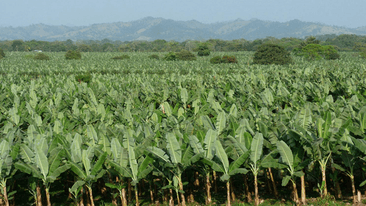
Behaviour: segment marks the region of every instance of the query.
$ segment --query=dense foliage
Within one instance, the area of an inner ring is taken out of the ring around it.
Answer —
[[[229,63],[238,63],[238,62],[235,56],[223,55],[225,56],[220,57],[222,56],[214,56],[214,57],[210,59],[210,63],[214,64]]]
[[[113,41],[108,39],[98,40],[83,40],[73,41],[71,40],[50,42],[33,40],[29,41],[16,40],[0,41],[0,48],[7,52],[10,51],[29,51],[40,50],[50,52],[65,52],[69,50],[77,50],[83,52],[115,52],[119,51],[124,52],[178,52],[183,49],[196,52],[200,52],[198,56],[202,54],[206,55],[209,53],[206,48],[206,45],[210,52],[247,51],[256,51],[258,46],[264,43],[270,43],[282,46],[288,51],[299,49],[300,44],[304,44],[306,40],[295,38],[283,38],[279,39],[272,37],[267,37],[267,38],[250,41],[243,39],[230,40],[212,39],[203,42],[198,40],[187,40],[182,42],[168,41],[160,39],[152,41]],[[306,42],[313,44],[330,45],[337,46],[337,50],[342,51],[355,51],[354,46],[359,43],[363,43],[366,44],[366,36],[360,36],[348,34],[341,35],[325,35],[306,38],[308,39],[315,38],[314,41]],[[205,46],[200,50],[200,46]]]
[[[210,54],[210,50],[207,43],[201,43],[198,47],[197,49],[198,51],[197,55],[200,56],[209,56]]]
[[[281,65],[288,64],[292,62],[292,58],[291,57],[290,52],[286,51],[285,48],[279,45],[273,44],[264,44],[260,46],[259,46],[257,50],[254,54],[253,61],[254,64],[260,64],[265,65],[272,64]]]
[[[166,54],[163,58],[163,60],[168,61],[173,61],[178,60],[177,54],[174,52],[170,52]]]
[[[37,53],[33,58],[36,60],[50,60],[50,57],[43,53]]]
[[[5,56],[5,55],[4,51],[0,48],[0,58],[6,57]]]
[[[191,52],[187,50],[183,50],[181,51],[176,53],[176,55],[178,59],[178,60],[187,61],[192,61],[197,59],[195,55]]]
[[[67,60],[78,60],[82,58],[80,57],[82,57],[80,52],[78,51],[72,50],[70,50],[66,52],[65,57]]]
[[[311,60],[317,60],[322,59],[333,60],[341,58],[337,51],[333,46],[327,45],[312,44],[308,44],[302,48],[298,55],[303,56],[308,59]]]
[[[123,205],[164,203],[186,205],[187,201],[193,205],[228,204],[232,201],[259,204],[260,199],[270,197],[287,200],[289,205],[310,202],[306,197],[320,197],[327,198],[329,194],[345,201],[357,203],[357,190],[364,193],[366,146],[366,74],[365,60],[344,52],[340,61],[305,61],[295,56],[292,65],[285,68],[278,65],[249,65],[253,52],[221,53],[213,52],[213,56],[236,55],[238,64],[210,64],[208,56],[192,61],[153,61],[148,58],[149,53],[128,53],[131,59],[123,63],[109,59],[119,53],[84,53],[82,61],[67,61],[62,53],[48,53],[50,60],[41,63],[25,56],[25,52],[13,52],[0,63],[0,183],[3,204],[22,205],[45,202],[49,205],[114,204]],[[87,84],[79,76],[89,75],[91,80]]]

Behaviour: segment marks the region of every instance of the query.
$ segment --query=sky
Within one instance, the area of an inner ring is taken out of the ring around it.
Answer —
[[[252,0],[251,1],[245,0],[0,0],[0,26],[11,26],[16,27],[42,23],[49,25],[86,26],[93,24],[119,22],[126,22],[138,20],[148,16],[153,17],[185,21],[192,20],[196,20],[203,23],[214,23],[235,20],[239,18],[245,20],[256,19],[272,21],[284,22],[296,19],[303,21],[321,23],[328,25],[354,28],[366,26],[366,0]]]

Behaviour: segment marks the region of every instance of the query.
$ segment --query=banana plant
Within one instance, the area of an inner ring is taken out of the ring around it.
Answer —
[[[215,142],[215,150],[216,148],[215,156],[212,160],[207,163],[211,165],[211,166],[213,170],[223,173],[224,174],[220,177],[221,181],[226,182],[227,198],[227,205],[229,206],[231,205],[230,192],[230,177],[236,174],[245,174],[249,171],[248,170],[244,168],[240,168],[247,159],[248,158],[250,153],[249,150],[244,153],[241,155],[235,160],[230,163],[228,162],[230,161],[228,156],[220,141],[218,140],[216,141]]]
[[[11,148],[10,144],[7,139],[3,139],[1,143],[0,144],[0,184],[2,191],[2,192],[4,199],[5,206],[9,206],[9,203],[7,191],[7,180],[11,178],[14,174],[17,171],[14,169],[13,160],[11,154]]]
[[[69,169],[69,165],[63,162],[62,158],[64,153],[64,149],[58,145],[56,141],[48,142],[46,137],[42,135],[38,134],[34,136],[30,134],[29,137],[28,144],[24,143],[20,143],[20,153],[22,160],[15,163],[15,167],[21,171],[28,174],[32,174],[33,177],[42,181],[45,188],[45,192],[47,201],[47,205],[51,205],[49,190],[51,184],[64,172]],[[40,204],[41,199],[40,192],[37,195],[37,204]],[[27,130],[32,130],[32,125],[31,127]]]
[[[140,152],[135,151],[143,148],[138,148],[133,137],[133,130],[128,129],[125,134],[122,145],[117,138],[113,138],[111,142],[111,151],[113,156],[106,161],[118,172],[120,179],[124,178],[131,178],[132,184],[135,188],[135,192],[136,206],[140,205],[139,204],[138,193],[138,185],[139,181],[147,176],[154,168],[149,164],[154,160],[148,155],[145,156]],[[119,185],[118,187],[114,187],[119,190],[122,203],[125,204],[126,200],[124,199],[123,186]],[[140,153],[142,155],[137,156],[136,153]]]
[[[299,200],[296,183],[296,177],[301,177],[305,175],[302,171],[303,167],[299,165],[301,165],[301,158],[298,156],[302,154],[300,150],[296,150],[295,157],[294,156],[292,151],[290,147],[283,141],[279,141],[276,145],[279,152],[280,153],[282,162],[286,164],[289,175],[285,176],[282,180],[282,186],[286,186],[288,183],[290,179],[293,185],[294,201],[295,199],[296,204],[300,204]]]
[[[204,157],[203,158],[209,161],[214,157],[215,151],[215,143],[217,139],[218,134],[215,130],[209,129],[206,134],[204,139],[202,138],[198,139],[197,136],[193,135],[189,135],[189,142],[191,147],[196,155],[200,154]],[[205,174],[206,184],[206,204],[211,204],[212,201],[210,187],[211,189],[210,174],[212,170],[211,166],[207,165],[208,164],[203,164],[202,168]]]
[[[258,186],[258,181],[257,177],[260,167],[260,161],[263,151],[263,136],[261,133],[257,133],[254,137],[251,144],[250,153],[250,168],[254,176],[254,180],[255,196],[255,205],[259,205]]]
[[[71,145],[70,152],[71,156],[68,162],[72,170],[76,175],[78,179],[74,184],[73,191],[76,191],[75,185],[81,187],[85,185],[89,192],[89,196],[90,200],[92,206],[94,206],[94,200],[92,190],[92,184],[104,175],[105,171],[103,168],[103,165],[107,156],[106,152],[99,156],[97,161],[93,162],[95,155],[94,153],[96,148],[92,145],[87,147],[86,149],[82,148],[82,143],[81,136],[79,135],[74,137],[76,137]]]
[[[166,133],[165,139],[167,143],[166,148],[162,149],[157,147],[152,146],[146,148],[149,152],[158,158],[164,163],[164,167],[169,168],[169,171],[173,174],[173,178],[172,182],[174,181],[179,188],[177,191],[176,189],[178,201],[179,203],[179,197],[178,192],[180,193],[180,197],[182,205],[184,206],[186,205],[185,201],[185,197],[183,191],[182,173],[190,166],[194,163],[201,159],[202,154],[194,154],[193,149],[189,145],[182,142],[183,141],[178,141],[176,135],[173,133]]]

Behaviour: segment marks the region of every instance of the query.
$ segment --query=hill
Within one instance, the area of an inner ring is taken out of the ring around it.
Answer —
[[[270,36],[278,38],[289,37],[303,38],[312,35],[314,36],[328,34],[347,34],[366,35],[366,26],[353,29],[349,28],[326,25],[318,23],[306,22],[295,20],[282,23],[280,22],[266,21],[256,19],[246,20],[239,19],[232,21],[205,24],[194,20],[188,21],[177,21],[160,18],[147,17],[136,21],[95,24],[88,26],[54,26],[42,24],[38,24],[22,27],[0,27],[0,40],[12,40],[16,39],[29,40],[43,40],[47,41],[64,40],[70,39],[75,40],[100,40],[105,39],[126,41],[139,40],[147,40],[152,41],[158,39],[184,41],[189,39],[194,40],[221,39],[226,40],[239,39],[243,38],[249,40],[260,39]]]

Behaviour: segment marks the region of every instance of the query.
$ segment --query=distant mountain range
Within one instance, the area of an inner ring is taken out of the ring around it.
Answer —
[[[130,41],[137,40],[145,40],[152,41],[158,39],[173,40],[177,41],[194,40],[221,39],[225,40],[240,39],[252,40],[264,38],[270,36],[278,38],[289,37],[303,38],[311,35],[338,34],[347,34],[366,35],[366,27],[350,28],[326,25],[318,23],[306,22],[298,20],[294,20],[282,23],[255,19],[247,20],[238,19],[233,21],[205,24],[194,20],[188,21],[177,21],[160,18],[147,17],[136,21],[96,24],[88,26],[53,26],[42,24],[38,24],[22,27],[0,27],[0,40],[13,40],[17,39],[28,40],[41,40],[50,41],[71,39],[72,40],[101,40],[106,38],[112,40]]]

